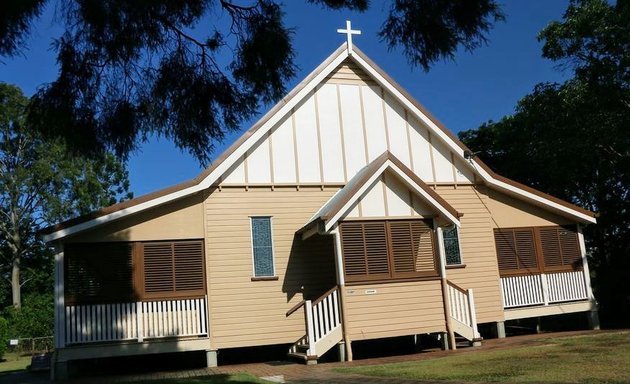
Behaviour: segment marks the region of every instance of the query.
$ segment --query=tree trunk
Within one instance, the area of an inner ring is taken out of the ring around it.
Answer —
[[[12,290],[12,298],[13,306],[17,309],[21,309],[21,295],[20,272],[20,258],[21,257],[17,256],[13,259],[11,280]]]

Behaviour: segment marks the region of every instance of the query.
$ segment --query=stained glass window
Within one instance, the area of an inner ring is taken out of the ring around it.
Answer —
[[[273,253],[271,226],[271,217],[251,217],[252,238],[253,252],[254,272],[254,276],[258,277],[267,276],[274,276]]]
[[[457,227],[453,225],[453,227],[443,230],[443,237],[445,253],[446,261],[446,265],[457,265],[462,263],[461,258],[458,231]]]

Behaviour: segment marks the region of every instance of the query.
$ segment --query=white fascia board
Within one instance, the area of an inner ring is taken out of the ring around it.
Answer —
[[[224,161],[205,178],[200,184],[204,188],[208,188],[221,176],[242,156],[255,144],[276,124],[300,102],[321,83],[323,79],[327,76],[344,60],[348,57],[347,50],[344,50],[334,59],[294,96],[288,101],[281,100],[279,103],[285,103],[284,106],[273,115]]]
[[[395,172],[404,182],[418,194],[423,197],[426,201],[428,203],[449,221],[454,224],[458,227],[461,227],[461,224],[458,218],[454,216],[447,210],[429,194],[423,189],[419,186],[401,170],[394,164],[388,161],[391,170]]]
[[[199,185],[195,185],[148,201],[93,219],[73,226],[56,231],[47,235],[42,236],[43,242],[49,242],[92,228],[137,212],[157,206],[192,194],[202,190],[203,189]]]
[[[496,187],[522,196],[526,198],[540,203],[571,216],[579,220],[594,224],[597,222],[596,218],[589,215],[587,215],[575,210],[539,196],[527,191],[499,180],[492,178],[489,174],[487,179],[482,173],[482,177],[490,184]]]
[[[154,207],[208,188],[217,180],[242,156],[278,122],[288,113],[305,97],[348,56],[347,50],[342,50],[340,54],[335,58],[297,93],[288,101],[282,100],[278,103],[285,103],[283,107],[281,108],[273,115],[240,146],[197,185],[119,211],[67,228],[52,233],[41,237],[46,242],[53,241],[70,235],[78,232],[86,230],[146,209]]]
[[[413,114],[418,119],[425,124],[431,129],[433,134],[437,135],[457,155],[470,170],[477,173],[487,182],[498,187],[512,192],[531,200],[536,201],[581,220],[591,223],[596,223],[596,219],[582,213],[526,191],[522,189],[508,184],[494,178],[481,167],[477,167],[473,164],[465,159],[463,149],[456,143],[426,115],[421,111],[376,70],[358,55],[352,55],[352,58],[382,86],[389,92]]]
[[[382,165],[371,176],[363,185],[343,206],[333,217],[326,221],[324,228],[324,232],[328,232],[337,222],[340,218],[346,214],[347,212],[356,202],[373,184],[381,175],[382,173],[388,166],[389,160]]]

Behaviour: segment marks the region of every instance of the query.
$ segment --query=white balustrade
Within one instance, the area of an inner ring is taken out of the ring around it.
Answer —
[[[207,325],[206,299],[202,298],[192,299],[166,300],[145,302],[81,305],[69,305],[65,307],[65,327],[66,344],[72,344],[115,341],[134,340],[142,341],[146,338],[181,337],[186,336],[202,336],[208,334]]]
[[[335,289],[322,298],[321,298],[312,305],[309,300],[305,303],[306,317],[308,322],[309,317],[312,318],[312,333],[309,332],[309,340],[313,340],[314,343],[323,338],[335,329],[341,325],[341,316],[340,318],[338,291]]]
[[[447,290],[449,301],[450,316],[468,328],[470,329],[464,333],[469,334],[470,339],[475,339],[480,337],[477,327],[477,323],[475,306],[473,293],[473,289],[464,289],[457,286],[449,281],[447,284]]]
[[[583,271],[572,271],[568,272],[564,272],[543,274],[501,277],[501,283],[504,308],[508,308],[537,305],[546,305],[553,303],[582,300],[588,299],[586,283]]]

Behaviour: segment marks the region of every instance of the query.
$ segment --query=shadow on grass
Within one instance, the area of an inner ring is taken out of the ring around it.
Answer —
[[[156,380],[134,381],[135,384],[221,384],[225,383],[232,384],[250,384],[255,383],[260,384],[269,383],[268,381],[262,380],[254,376],[244,373],[238,373],[236,374],[223,374],[207,376],[181,378],[163,379]]]

